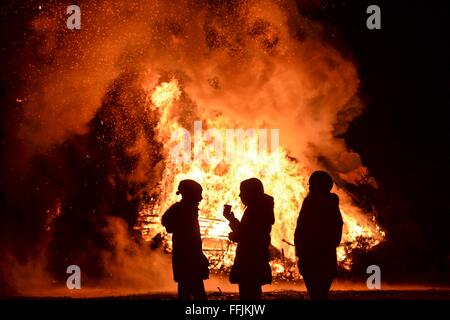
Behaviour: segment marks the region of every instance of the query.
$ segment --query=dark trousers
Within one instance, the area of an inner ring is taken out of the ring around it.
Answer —
[[[207,298],[204,286],[203,279],[192,279],[190,280],[186,280],[178,282],[178,296],[180,300],[207,300]]]
[[[262,296],[262,289],[260,284],[256,283],[250,283],[252,282],[247,283],[243,282],[245,283],[239,283],[239,290],[240,300],[260,300]]]
[[[330,288],[334,277],[330,276],[322,276],[324,277],[319,276],[303,275],[304,280],[308,293],[310,300],[327,300]]]

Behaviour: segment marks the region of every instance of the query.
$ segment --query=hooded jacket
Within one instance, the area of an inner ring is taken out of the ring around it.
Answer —
[[[299,259],[299,270],[302,275],[312,275],[317,274],[334,276],[337,270],[337,264],[336,247],[339,246],[341,240],[343,223],[341,214],[339,208],[339,199],[337,195],[333,193],[317,194],[310,193],[304,200],[297,222],[297,226],[295,232],[295,237],[296,253]]]
[[[234,262],[230,275],[230,282],[235,283],[250,282],[262,285],[271,283],[272,279],[271,270],[269,263],[269,248],[271,241],[270,232],[271,234],[271,228],[275,221],[274,212],[274,198],[265,193],[258,202],[247,207],[242,217],[241,221],[235,218],[230,221],[230,226],[233,232],[229,235],[231,240],[237,242],[236,256]]]
[[[208,266],[209,262],[202,250],[202,242],[198,219],[198,208],[182,201],[180,201],[171,206],[165,213],[162,218],[162,223],[168,233],[173,233],[172,240],[173,251],[172,256],[172,263],[174,279],[177,282],[195,279],[207,279],[209,274]]]

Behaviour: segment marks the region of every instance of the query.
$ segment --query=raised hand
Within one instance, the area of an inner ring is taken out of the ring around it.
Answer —
[[[234,214],[230,209],[225,206],[224,207],[223,212],[223,216],[228,220],[230,221],[234,219],[235,218]]]

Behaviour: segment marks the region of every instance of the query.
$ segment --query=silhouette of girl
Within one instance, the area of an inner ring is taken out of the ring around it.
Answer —
[[[261,285],[272,283],[271,269],[269,263],[269,246],[271,242],[270,234],[272,225],[275,221],[273,209],[274,207],[274,201],[272,197],[264,193],[263,185],[261,181],[255,178],[251,178],[240,183],[240,197],[242,202],[246,207],[241,220],[236,219],[233,212],[229,213],[224,209],[224,216],[229,220],[232,231],[229,235],[230,240],[237,242],[237,248],[234,263],[230,275],[230,282],[239,284],[240,299],[245,300],[252,300],[261,299],[262,290]]]
[[[333,185],[332,177],[327,173],[322,171],[316,171],[311,176],[309,180],[309,193],[304,200],[298,217],[294,243],[295,243],[299,270],[303,277],[311,300],[320,300],[327,299],[332,282],[337,272],[337,263],[336,248],[340,243],[341,239],[343,222],[339,208],[339,199],[337,195],[330,192]]]
[[[195,300],[207,300],[203,279],[208,279],[209,273],[208,267],[209,263],[202,251],[202,243],[198,219],[198,207],[199,203],[202,199],[202,186],[193,180],[184,180],[180,182],[177,193],[182,195],[182,200],[174,204],[166,211],[162,218],[162,223],[168,232],[173,234],[172,241],[173,249],[172,262],[174,279],[178,284],[178,291],[179,299],[184,300],[194,299]]]

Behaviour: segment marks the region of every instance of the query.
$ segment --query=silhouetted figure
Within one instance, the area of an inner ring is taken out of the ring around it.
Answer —
[[[339,208],[339,199],[337,195],[330,192],[333,185],[332,177],[327,173],[322,171],[316,171],[311,176],[309,180],[309,188],[310,192],[304,200],[297,222],[295,233],[296,254],[299,259],[298,265],[299,270],[303,277],[311,300],[320,300],[327,299],[332,282],[337,272],[337,263],[336,248],[340,243],[341,239],[343,222]]]
[[[178,284],[178,291],[179,299],[184,300],[207,300],[203,279],[208,279],[209,273],[208,267],[209,263],[207,258],[202,251],[202,243],[198,219],[198,207],[199,203],[202,199],[202,186],[193,180],[184,180],[180,182],[177,193],[182,195],[182,200],[174,204],[166,211],[162,218],[162,223],[168,232],[173,234],[172,241],[173,249],[172,262],[174,279]]]
[[[269,246],[271,242],[270,234],[272,225],[275,221],[273,207],[274,209],[274,201],[272,197],[264,193],[263,185],[259,179],[251,178],[240,183],[240,196],[242,203],[247,207],[243,215],[241,221],[235,218],[233,212],[227,212],[224,208],[224,215],[230,222],[230,226],[232,230],[229,235],[230,240],[237,242],[237,247],[235,259],[230,275],[230,282],[239,284],[240,299],[245,300],[252,300],[261,299],[262,290],[261,285],[272,283],[271,269],[269,263]]]

